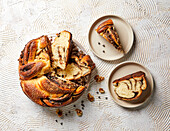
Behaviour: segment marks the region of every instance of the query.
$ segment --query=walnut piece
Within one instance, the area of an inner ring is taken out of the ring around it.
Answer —
[[[103,88],[99,88],[99,92],[102,94],[106,93],[105,92]]]
[[[58,117],[62,117],[63,115],[63,114],[62,110],[58,109],[57,108],[56,113],[58,116]]]
[[[89,101],[92,102],[94,101],[94,98],[89,92],[87,96]]]
[[[104,77],[97,75],[93,78],[97,81],[95,82],[100,82],[104,80]]]
[[[94,78],[95,80],[98,79],[99,75],[96,75]]]
[[[75,109],[76,112],[79,117],[81,117],[83,114],[83,112],[79,109]]]

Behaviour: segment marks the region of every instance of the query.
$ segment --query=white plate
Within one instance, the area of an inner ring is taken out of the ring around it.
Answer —
[[[152,76],[148,69],[146,68],[142,65],[138,63],[129,61],[127,62],[125,62],[121,63],[114,68],[111,72],[108,79],[108,85],[109,91],[111,95],[112,96],[114,101],[121,106],[128,108],[135,108],[140,106],[146,103],[149,99],[150,98],[153,91],[154,85]],[[144,72],[146,76],[147,82],[148,85],[146,90],[143,91],[141,96],[136,100],[130,102],[118,99],[118,98],[115,92],[114,91],[114,87],[112,82],[116,79],[120,78],[127,75],[137,72],[138,71],[142,71]]]
[[[133,44],[134,38],[134,36],[133,31],[131,27],[126,21],[119,17],[114,15],[108,15],[100,18],[95,21],[90,28],[88,36],[88,40],[92,51],[95,55],[104,60],[116,60],[121,58],[130,51],[131,48]],[[122,44],[123,48],[125,52],[125,54],[122,53],[116,50],[114,46],[107,41],[95,31],[100,24],[108,19],[112,19],[116,29],[119,35],[121,44]],[[100,44],[100,45],[98,44],[99,42]]]

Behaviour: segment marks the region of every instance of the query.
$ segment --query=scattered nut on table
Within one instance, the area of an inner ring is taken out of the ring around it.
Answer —
[[[96,81],[99,77],[99,75],[96,75],[94,78]]]
[[[83,112],[79,109],[75,109],[76,112],[79,117],[81,117],[83,114]]]
[[[87,96],[89,101],[92,102],[94,101],[94,98],[89,92]]]
[[[62,117],[63,115],[63,114],[62,110],[58,109],[57,108],[56,113],[58,116],[58,117]]]
[[[100,82],[104,80],[104,77],[97,75],[93,78],[97,81],[95,82]]]
[[[99,92],[102,94],[106,93],[105,92],[103,88],[99,88]]]

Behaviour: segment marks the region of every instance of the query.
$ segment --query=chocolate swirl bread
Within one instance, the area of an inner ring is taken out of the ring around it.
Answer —
[[[120,99],[128,101],[135,100],[141,96],[143,89],[144,91],[147,87],[147,84],[145,76],[145,73],[141,71],[137,72],[136,72],[132,74],[125,76],[119,79],[113,81],[113,86],[114,84],[115,88],[114,90],[118,97]]]
[[[115,27],[114,28],[114,24],[112,20],[110,19],[106,21],[105,21],[99,25],[97,29],[96,28],[97,33],[98,33],[110,43],[119,51],[124,53],[123,47],[122,46],[120,42],[120,39]]]
[[[24,49],[21,53],[19,60],[19,74],[21,82],[21,86],[24,93],[33,101],[38,104],[42,106],[59,107],[67,105],[77,100],[82,94],[88,85],[88,84],[92,70],[95,68],[95,65],[89,56],[78,50],[78,49],[72,40],[71,33],[67,31],[64,31],[56,36],[54,43],[50,42],[47,36],[42,36],[36,39],[34,39],[27,43]]]

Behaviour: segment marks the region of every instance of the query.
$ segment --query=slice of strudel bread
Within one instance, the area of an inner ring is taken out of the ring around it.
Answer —
[[[65,70],[68,62],[69,56],[69,55],[71,51],[72,43],[72,34],[70,32],[66,31],[63,31],[58,34],[57,35],[53,43],[52,44],[52,67],[55,68],[59,67],[60,68],[64,70],[64,68]]]
[[[118,97],[120,99],[128,101],[135,100],[141,96],[143,89],[144,91],[147,87],[147,83],[145,75],[145,73],[141,71],[137,71],[139,72],[136,72],[132,74],[125,76],[119,79],[114,80],[113,83],[113,84],[115,88],[114,90]]]
[[[98,33],[110,43],[119,51],[124,53],[124,51],[122,45],[121,45],[119,36],[115,28],[113,21],[110,19],[106,21],[105,21],[99,25],[97,29],[96,28],[97,33]]]

